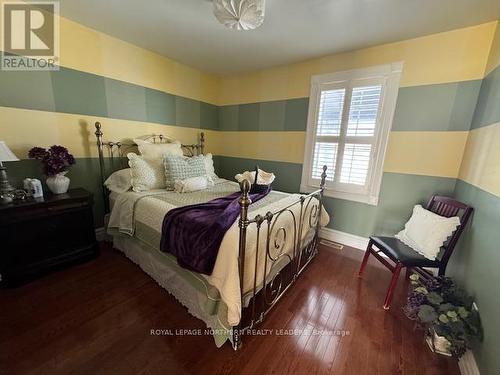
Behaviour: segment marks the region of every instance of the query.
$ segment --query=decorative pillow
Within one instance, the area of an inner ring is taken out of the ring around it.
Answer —
[[[130,167],[125,169],[119,170],[111,174],[104,183],[104,184],[110,191],[118,193],[123,193],[129,191],[132,187],[131,175],[131,171]]]
[[[216,179],[218,179],[218,177],[215,173],[215,171],[213,161],[213,157],[211,153],[208,153],[204,155],[200,155],[204,157],[206,170],[208,176],[215,180]]]
[[[134,141],[137,145],[141,156],[152,159],[153,158],[159,158],[163,159],[165,154],[170,154],[174,155],[183,156],[183,151],[182,151],[180,142],[168,143],[152,143],[139,139],[134,139]]]
[[[165,188],[165,175],[163,167],[162,159],[157,157],[155,158],[147,158],[137,155],[134,153],[129,153],[127,155],[131,172],[131,177],[132,191],[139,192],[155,189]]]
[[[257,180],[257,184],[260,185],[270,185],[275,180],[275,176],[273,173],[264,171],[259,168],[258,173]],[[240,183],[244,180],[247,180],[250,184],[254,184],[255,180],[255,171],[246,171],[242,173],[235,175],[235,179]]]
[[[174,190],[179,193],[187,193],[206,189],[210,186],[214,186],[214,181],[210,176],[206,175],[207,176],[202,176],[194,177],[183,180],[176,180],[174,186]]]
[[[460,224],[460,220],[457,216],[448,218],[443,217],[425,209],[420,205],[415,205],[410,220],[405,224],[405,228],[395,236],[404,243],[427,258],[433,260],[435,260],[443,244],[452,234]]]
[[[166,186],[167,190],[174,190],[175,181],[179,180],[183,180],[194,177],[205,176],[207,175],[205,164],[205,159],[203,155],[191,157],[174,156],[170,154],[166,154],[164,160],[164,169]]]

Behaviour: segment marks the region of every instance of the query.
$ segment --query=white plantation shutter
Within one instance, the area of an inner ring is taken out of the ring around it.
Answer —
[[[338,192],[341,198],[354,194],[360,199],[353,199],[373,203],[378,198],[384,153],[395,105],[401,67],[391,74],[372,74],[376,71],[387,71],[387,66],[372,69],[353,71],[330,75],[313,77],[308,126],[306,159],[303,175],[303,186],[318,186],[324,165],[327,165],[327,191]]]
[[[345,144],[344,148],[343,161],[341,171],[340,182],[348,184],[365,185],[370,163],[371,145],[365,144]]]
[[[342,114],[344,103],[345,89],[339,89],[337,90],[326,90],[321,92],[318,115],[317,135],[322,136],[340,136]]]
[[[316,142],[315,145],[313,161],[312,171],[311,175],[313,179],[320,179],[323,172],[323,167],[325,164],[330,171],[335,171],[336,162],[336,158],[338,151],[338,143]],[[334,173],[330,173],[327,177],[327,181],[334,181]]]
[[[346,135],[346,142],[350,142],[344,144],[343,159],[341,170],[340,183],[345,184],[352,184],[360,186],[366,186],[369,175],[372,151],[375,138],[382,89],[382,85],[354,87],[352,91]]]
[[[350,112],[347,132],[347,136],[372,136],[375,134],[375,130],[378,110],[380,101],[382,86],[377,84],[376,86],[355,87],[352,92]]]

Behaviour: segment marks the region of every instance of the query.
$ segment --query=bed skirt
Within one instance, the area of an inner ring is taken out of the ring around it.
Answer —
[[[216,346],[221,347],[228,339],[232,344],[232,328],[227,322],[227,308],[221,299],[216,288],[206,285],[204,280],[199,279],[192,273],[178,266],[176,260],[172,256],[165,254],[130,236],[115,234],[113,238],[113,246],[124,253],[126,257],[130,259],[186,308],[191,315],[203,321],[207,328],[207,332],[213,335]]]

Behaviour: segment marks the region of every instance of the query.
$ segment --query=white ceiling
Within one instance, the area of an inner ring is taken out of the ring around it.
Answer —
[[[230,74],[299,61],[314,57],[455,29],[498,19],[500,15],[500,0],[267,0],[265,22],[259,29],[252,31],[237,31],[227,29],[216,20],[212,12],[212,4],[209,0],[61,0],[61,15],[88,26],[204,71],[220,74]]]

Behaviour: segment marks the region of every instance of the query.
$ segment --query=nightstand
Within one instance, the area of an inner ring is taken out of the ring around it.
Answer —
[[[0,272],[2,284],[15,285],[52,270],[94,258],[99,254],[99,248],[96,239],[93,221],[93,195],[88,191],[79,188],[70,190],[65,194],[54,195],[49,193],[43,198],[27,200],[0,206]]]

